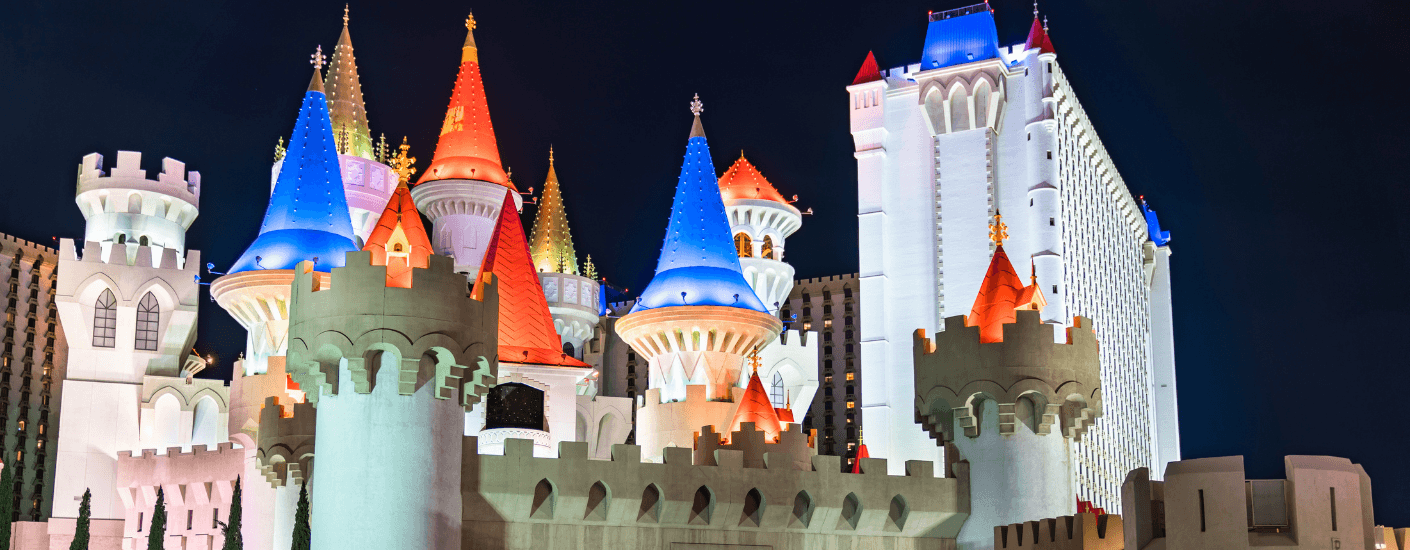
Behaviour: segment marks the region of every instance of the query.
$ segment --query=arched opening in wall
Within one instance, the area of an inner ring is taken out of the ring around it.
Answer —
[[[974,107],[975,111],[974,124],[976,128],[990,125],[990,103],[992,94],[988,82],[982,80],[977,84],[974,96]]]
[[[138,193],[133,192],[129,196],[128,213],[133,214],[138,214],[142,213],[143,201],[142,196]]]
[[[135,346],[136,350],[153,351],[157,350],[158,332],[160,317],[160,306],[153,292],[147,292],[140,301],[138,305],[135,338]]]
[[[885,528],[886,531],[895,532],[899,532],[904,530],[905,523],[909,513],[909,508],[905,499],[900,495],[895,495],[891,501]]]
[[[586,441],[588,436],[587,421],[580,410],[576,415],[575,429],[576,435],[575,441]]]
[[[102,348],[115,348],[116,322],[116,303],[115,296],[110,289],[105,289],[95,303],[95,309],[93,327],[92,346]]]
[[[605,452],[610,453],[610,448],[613,443],[613,438],[617,425],[615,415],[608,414],[599,419],[596,436],[596,444],[595,448],[600,455]]]
[[[590,521],[604,521],[607,515],[610,502],[610,489],[601,481],[597,481],[590,487],[584,519]]]
[[[776,259],[774,253],[774,246],[771,237],[766,235],[763,240],[761,257],[765,259]]]
[[[143,235],[139,237],[139,245],[142,246],[149,246],[149,240],[148,236],[144,235]]]
[[[1035,394],[1029,393],[1020,396],[1015,403],[1014,410],[1016,423],[1027,427],[1030,432],[1038,433],[1047,407],[1045,401]]]
[[[711,490],[706,486],[701,486],[695,493],[690,514],[688,520],[688,524],[695,525],[709,525],[715,503],[715,499]]]
[[[789,527],[800,527],[805,528],[809,527],[814,509],[813,498],[805,491],[800,491],[795,497],[794,504]]]
[[[570,342],[563,342],[562,349],[563,353],[570,357],[577,358],[574,345]]]
[[[191,445],[206,445],[208,449],[214,449],[217,444],[217,426],[219,414],[219,408],[214,399],[208,396],[198,400],[193,412],[193,422],[191,440]]]
[[[925,110],[931,122],[936,134],[945,134],[947,130],[943,96],[941,92],[938,88],[932,88],[926,95],[924,100]]]
[[[782,408],[786,406],[785,383],[781,373],[775,372],[770,383],[769,395],[773,408]]]
[[[640,504],[638,515],[638,522],[647,523],[655,523],[659,522],[659,515],[661,504],[661,493],[659,488],[654,484],[650,484],[644,489]]]
[[[115,240],[116,244],[122,245],[126,243],[126,235],[121,233],[120,233],[115,236]]]
[[[497,385],[487,391],[486,400],[486,420],[485,429],[514,428],[547,431],[544,409],[545,396],[543,391],[521,383],[511,382]]]
[[[752,240],[746,233],[739,233],[735,235],[734,240],[738,256],[741,257],[753,257]]]
[[[159,396],[153,406],[153,415],[152,440],[148,445],[154,446],[159,453],[165,453],[167,448],[181,446],[180,422],[181,414],[181,407],[179,399],[172,394],[168,393]]]
[[[545,478],[536,485],[530,513],[530,518],[535,519],[552,519],[554,514],[554,509],[556,498],[556,488],[550,481]]]
[[[859,521],[862,510],[860,499],[853,493],[849,493],[844,499],[842,505],[837,526],[837,530],[855,530]]]
[[[957,86],[951,90],[949,101],[950,101],[950,110],[951,132],[957,132],[970,129],[970,123],[968,99],[964,90]]]
[[[744,500],[741,517],[739,525],[749,527],[760,527],[766,502],[764,498],[757,488],[752,488],[746,495]]]

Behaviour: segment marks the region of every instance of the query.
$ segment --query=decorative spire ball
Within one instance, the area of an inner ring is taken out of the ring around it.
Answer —
[[[321,70],[326,61],[326,57],[321,50],[321,45],[318,45],[314,54],[312,54],[310,63],[318,70]]]
[[[1004,240],[1008,237],[1007,230],[1007,225],[1002,222],[1000,213],[997,210],[994,216],[994,223],[989,225],[989,235],[991,239],[996,246],[1002,246]]]

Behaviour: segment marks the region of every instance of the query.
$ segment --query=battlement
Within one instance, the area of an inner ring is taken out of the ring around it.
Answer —
[[[743,450],[715,449],[712,464],[696,464],[689,448],[667,447],[663,464],[643,463],[638,445],[612,445],[611,461],[588,460],[588,443],[560,442],[558,458],[535,458],[531,440],[506,439],[503,456],[477,454],[477,437],[467,436],[462,474],[463,513],[466,535],[501,533],[530,528],[574,529],[576,525],[633,530],[661,528],[696,530],[691,540],[698,542],[738,542],[737,536],[748,536],[754,544],[774,543],[780,549],[785,531],[835,535],[921,538],[954,538],[968,513],[967,479],[935,478],[932,462],[907,461],[905,476],[888,476],[884,459],[864,459],[864,474],[840,473],[840,456],[811,456],[811,467],[799,472],[790,453],[766,453],[764,468],[746,467]]]
[[[391,360],[399,364],[398,393],[409,396],[427,383],[434,383],[437,399],[449,399],[459,390],[462,404],[468,408],[478,401],[497,374],[498,292],[492,274],[482,283],[482,300],[471,296],[464,276],[455,272],[452,258],[431,254],[427,269],[413,268],[411,288],[386,286],[386,266],[371,265],[372,252],[346,252],[346,266],[333,269],[324,285],[309,261],[296,265],[289,310],[290,323],[287,368],[293,380],[308,392],[308,401],[316,406],[319,395],[338,394],[340,359],[344,359],[352,372],[353,392],[372,393],[377,369]]]
[[[232,442],[225,442],[217,445],[214,450],[205,445],[192,445],[192,452],[182,452],[179,446],[166,448],[166,454],[157,454],[158,449],[142,449],[136,455],[131,451],[117,451],[120,462],[124,459],[131,459],[161,462],[179,462],[189,460],[209,460],[211,455],[225,455],[231,453],[238,454],[242,461],[244,456],[244,449],[234,449]]]
[[[923,329],[915,330],[913,352],[918,421],[936,438],[949,441],[955,420],[969,438],[979,436],[978,406],[982,400],[994,400],[999,406],[1000,434],[1012,434],[1020,422],[1028,425],[1035,434],[1047,435],[1054,424],[1059,424],[1065,437],[1079,438],[1101,413],[1100,367],[1097,342],[1090,319],[1077,316],[1066,330],[1066,342],[1055,343],[1053,324],[1042,323],[1039,311],[1019,310],[1014,323],[1004,324],[1002,342],[981,343],[979,328],[966,326],[964,315],[945,319],[946,330],[929,339]]]
[[[857,273],[837,275],[805,279],[801,279],[796,282],[795,287],[800,287],[813,284],[828,282],[856,282],[858,275]]]
[[[63,260],[171,270],[188,271],[193,277],[198,276],[200,271],[200,252],[196,250],[186,250],[184,258],[177,249],[129,244],[122,245],[92,241],[84,241],[81,256],[73,239],[60,239],[59,259]]]
[[[8,234],[0,233],[0,255],[11,256],[15,256],[15,249],[23,250],[38,254],[47,254],[52,255],[58,253],[55,249],[16,237]]]
[[[994,527],[994,548],[1008,550],[1121,550],[1125,545],[1122,518],[1116,515],[1104,514],[1080,513],[1075,516],[1065,516]]]
[[[295,403],[286,408],[280,405],[278,397],[266,397],[260,412],[258,439],[257,465],[268,482],[277,487],[290,483],[297,485],[306,479],[311,470],[311,464],[314,453],[316,426],[316,411],[311,403]]]
[[[795,469],[802,471],[812,471],[812,457],[816,455],[816,450],[809,445],[809,436],[803,433],[800,424],[795,423],[789,424],[786,430],[780,432],[778,442],[767,441],[765,432],[757,429],[754,422],[742,422],[740,431],[733,431],[727,441],[721,439],[721,435],[715,431],[713,426],[702,426],[699,436],[695,439],[694,458],[695,464],[710,466],[723,465],[719,462],[737,457],[742,459],[742,468],[769,468],[769,461],[782,461],[786,464],[790,462]],[[777,469],[781,466],[774,463],[773,468]],[[735,450],[738,454],[728,453]]]
[[[98,153],[91,153],[84,156],[78,170],[78,194],[97,189],[125,189],[144,190],[164,193],[187,202],[198,207],[201,181],[199,171],[187,172],[183,162],[168,157],[162,159],[162,169],[156,180],[149,180],[140,165],[142,152],[118,151],[116,164],[108,174],[104,170],[104,157]]]

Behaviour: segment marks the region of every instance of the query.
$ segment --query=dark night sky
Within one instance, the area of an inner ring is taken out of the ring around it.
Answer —
[[[1389,161],[1406,156],[1405,109],[1395,107],[1406,3],[1188,0],[1158,3],[1108,0],[1044,1],[1059,59],[1133,194],[1146,194],[1173,235],[1173,277],[1183,453],[1187,458],[1243,454],[1250,477],[1282,477],[1285,454],[1330,454],[1362,463],[1374,480],[1378,523],[1410,526],[1410,444],[1403,432],[1404,407],[1389,389],[1405,383],[1406,307],[1394,294],[1407,272],[1406,177]],[[869,49],[888,67],[918,61],[927,11],[960,7],[960,0],[938,3],[881,1],[764,6],[754,2],[640,2],[602,6],[513,2],[408,7],[409,2],[354,2],[351,30],[374,135],[409,136],[413,154],[428,164],[457,68],[466,10],[475,7],[482,67],[501,154],[521,187],[541,186],[551,142],[576,243],[615,284],[637,289],[650,279],[691,122],[686,103],[699,92],[717,169],[725,169],[741,148],[775,185],[817,212],[787,244],[799,278],[856,271],[855,171],[844,90]],[[142,151],[150,175],[163,155],[181,160],[203,175],[202,212],[187,241],[218,267],[228,266],[255,236],[267,199],[270,161],[276,137],[289,134],[309,73],[308,56],[319,43],[330,51],[339,34],[342,2],[170,2],[137,7],[111,2],[26,2],[7,6],[0,22],[0,148],[8,159],[0,205],[0,231],[36,241],[82,236],[83,220],[71,197],[79,157],[95,150],[112,162],[117,149]],[[199,346],[222,357],[217,373],[225,376],[244,334],[223,310],[202,300]],[[1002,43],[1021,41],[1031,20],[1030,3],[995,1]]]

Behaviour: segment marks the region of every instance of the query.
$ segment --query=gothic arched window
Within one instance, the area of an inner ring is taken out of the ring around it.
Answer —
[[[766,259],[776,259],[774,256],[774,248],[772,240],[770,236],[765,236],[763,242],[761,256]]]
[[[753,257],[752,245],[752,241],[748,235],[744,233],[735,234],[734,240],[737,251],[738,257]]]
[[[93,347],[111,348],[115,346],[116,324],[116,299],[110,289],[105,289],[96,302],[95,307],[92,342]]]
[[[783,408],[786,404],[786,399],[783,378],[780,373],[775,373],[772,379],[769,392],[770,399],[774,408]]]
[[[135,344],[136,350],[153,351],[157,350],[158,331],[160,312],[160,306],[153,293],[147,292],[138,304]]]

